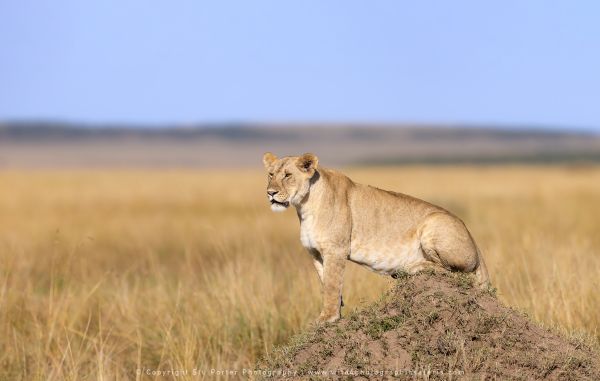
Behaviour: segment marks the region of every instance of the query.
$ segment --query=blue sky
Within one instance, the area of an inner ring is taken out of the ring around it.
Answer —
[[[293,1],[156,1],[144,0],[66,1],[0,0],[0,119],[53,119],[88,122],[173,123],[249,121],[427,122],[551,126],[600,130],[600,2],[594,1]]]

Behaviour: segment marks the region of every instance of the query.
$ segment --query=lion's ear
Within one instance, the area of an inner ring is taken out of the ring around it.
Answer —
[[[266,152],[263,156],[263,163],[266,168],[270,167],[277,158],[277,156],[276,156],[270,152]]]
[[[301,171],[308,172],[317,168],[318,162],[318,157],[315,155],[311,153],[306,153],[299,157],[298,158],[296,164]]]

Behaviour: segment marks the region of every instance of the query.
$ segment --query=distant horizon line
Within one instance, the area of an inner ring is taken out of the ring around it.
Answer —
[[[336,121],[328,120],[285,120],[275,121],[271,120],[263,121],[241,120],[225,120],[185,122],[119,122],[113,121],[99,122],[81,121],[65,119],[39,118],[9,118],[0,120],[0,128],[5,127],[33,126],[42,127],[57,127],[79,129],[111,129],[144,130],[183,129],[214,128],[295,128],[310,127],[339,128],[435,128],[448,129],[457,128],[513,131],[537,131],[581,133],[600,133],[600,127],[589,127],[527,123],[449,122],[381,121],[340,120]]]

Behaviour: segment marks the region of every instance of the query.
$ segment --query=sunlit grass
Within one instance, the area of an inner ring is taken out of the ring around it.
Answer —
[[[190,378],[193,370],[226,369],[252,368],[260,356],[305,327],[319,314],[320,290],[310,259],[300,245],[296,213],[273,214],[267,205],[262,171],[105,171],[75,172],[0,172],[0,374],[0,379],[52,380],[135,379],[137,370],[187,370]],[[526,167],[411,167],[376,169],[355,169],[346,171],[354,180],[415,195],[446,207],[464,219],[483,250],[494,282],[503,301],[524,311],[537,320],[570,333],[581,331],[598,338],[600,301],[595,292],[600,286],[600,168]],[[344,295],[348,311],[376,299],[389,287],[390,281],[351,264],[347,269]],[[182,379],[171,374],[163,379]]]

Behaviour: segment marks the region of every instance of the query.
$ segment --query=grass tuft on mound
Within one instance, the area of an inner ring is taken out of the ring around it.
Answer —
[[[275,349],[262,363],[262,367],[285,372],[287,378],[304,379],[308,377],[367,378],[394,377],[410,379],[428,379],[435,380],[489,378],[522,380],[531,379],[591,380],[600,378],[600,355],[595,347],[583,340],[571,339],[534,324],[523,314],[503,305],[497,300],[493,289],[481,290],[474,288],[472,276],[464,274],[424,272],[416,275],[398,274],[396,286],[379,301],[362,310],[351,313],[338,322],[313,326],[307,331],[294,337],[287,345]]]

